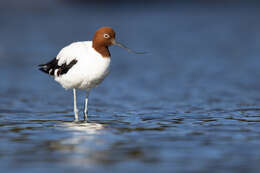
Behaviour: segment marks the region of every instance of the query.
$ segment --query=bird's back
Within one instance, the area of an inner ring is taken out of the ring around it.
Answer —
[[[62,49],[61,50],[58,54],[56,58],[59,62],[58,61],[58,65],[61,65],[65,63],[68,63],[73,60],[76,59],[86,58],[90,56],[91,51],[92,47],[92,41],[86,41],[82,42],[77,42],[71,43],[71,44],[67,46]]]

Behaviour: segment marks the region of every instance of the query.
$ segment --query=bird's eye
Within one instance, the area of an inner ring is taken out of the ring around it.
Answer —
[[[104,38],[109,38],[110,37],[109,34],[104,34]]]

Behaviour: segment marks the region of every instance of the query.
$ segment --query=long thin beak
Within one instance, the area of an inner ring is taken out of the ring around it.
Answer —
[[[115,41],[114,39],[112,42],[113,45],[119,46],[119,47],[124,49],[128,51],[129,52],[137,54],[144,54],[147,52],[137,52],[128,48],[124,45],[120,43]]]

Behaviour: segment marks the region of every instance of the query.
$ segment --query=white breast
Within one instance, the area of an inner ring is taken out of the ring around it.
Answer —
[[[55,80],[60,83],[63,87],[67,89],[71,88],[84,89],[90,89],[95,87],[104,80],[104,78],[108,75],[109,71],[110,61],[110,57],[106,58],[102,57],[99,53],[92,48],[92,41],[88,41],[84,42],[77,42],[73,43],[66,47],[61,50],[57,56],[58,61],[58,65],[65,64],[63,63],[69,64],[72,60],[76,59],[77,63],[65,74],[59,76],[55,76]]]

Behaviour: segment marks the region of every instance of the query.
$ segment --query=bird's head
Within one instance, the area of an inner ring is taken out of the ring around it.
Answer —
[[[97,49],[100,49],[98,48],[102,47],[106,48],[112,45],[115,45],[120,47],[130,52],[138,54],[142,54],[145,52],[136,52],[128,48],[122,44],[116,41],[116,34],[114,30],[110,27],[102,27],[97,30],[93,38],[93,47]]]
[[[93,43],[100,46],[108,47],[114,44],[115,42],[115,37],[116,35],[114,30],[110,27],[103,27],[99,29],[98,29],[95,34],[93,39]]]

